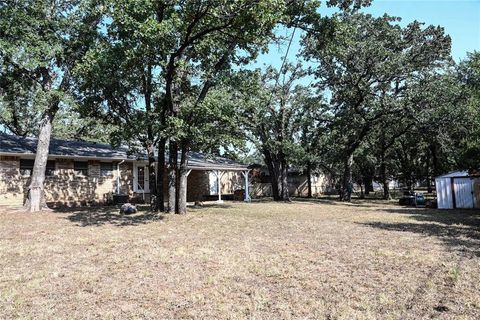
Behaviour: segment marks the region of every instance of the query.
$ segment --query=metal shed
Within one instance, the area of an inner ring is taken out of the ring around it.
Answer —
[[[467,171],[456,171],[440,176],[435,179],[438,209],[443,209],[466,208],[468,209],[480,207],[480,177],[471,176]]]

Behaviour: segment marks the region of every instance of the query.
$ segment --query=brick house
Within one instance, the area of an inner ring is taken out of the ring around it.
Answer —
[[[126,147],[114,148],[110,145],[87,142],[51,139],[49,154],[46,170],[45,191],[48,204],[55,206],[65,205],[69,206],[93,204],[106,204],[111,202],[116,194],[128,195],[130,199],[147,200],[150,195],[149,184],[148,163],[144,155],[132,155]],[[225,158],[209,158],[199,153],[192,152],[189,157],[188,165],[189,171],[187,189],[187,201],[191,202],[209,199],[217,199],[221,201],[223,197],[232,197],[235,190],[246,189],[245,197],[248,201],[248,170],[247,166]],[[0,205],[10,205],[19,206],[24,203],[33,167],[37,142],[35,138],[27,138],[0,133]]]
[[[251,187],[250,188],[250,195],[255,198],[260,197],[272,197],[272,189],[268,170],[265,166],[258,164],[253,164],[248,167],[251,169],[250,178]],[[303,171],[291,167],[288,171],[287,182],[288,180],[289,195],[293,197],[308,197],[308,175]],[[335,183],[335,179],[329,175],[317,172],[312,174],[310,178],[312,190],[312,196],[317,197],[326,194],[330,194],[336,192]]]

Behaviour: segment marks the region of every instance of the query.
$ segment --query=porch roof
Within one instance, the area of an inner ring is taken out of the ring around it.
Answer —
[[[78,159],[90,159],[122,161],[123,160],[133,161],[138,160],[145,160],[147,156],[140,154],[132,154],[127,147],[123,146],[115,148],[108,144],[104,144],[92,142],[56,139],[52,139],[50,143],[49,154],[50,157],[58,157]],[[247,166],[229,159],[220,157],[209,157],[201,153],[195,152],[189,152],[188,167],[194,170],[231,170],[235,171],[248,170]],[[36,152],[37,142],[36,138],[18,136],[0,133],[0,155],[25,156],[33,156]]]
[[[204,154],[196,152],[190,152],[188,159],[188,168],[195,170],[220,170],[243,171],[248,170],[248,166],[232,160],[227,158],[219,157],[208,157]]]

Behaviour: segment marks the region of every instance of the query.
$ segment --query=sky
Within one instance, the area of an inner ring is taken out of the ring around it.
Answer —
[[[466,58],[467,52],[471,52],[475,50],[480,51],[480,0],[373,0],[372,5],[361,10],[376,16],[381,16],[385,13],[402,18],[401,24],[405,25],[415,20],[429,24],[441,26],[445,28],[445,33],[450,35],[452,39],[452,55],[455,61],[459,61]],[[270,64],[278,68],[281,66],[282,58],[286,52],[287,42],[281,47],[271,45],[268,53],[260,56],[254,66],[259,67]],[[295,61],[295,56],[298,52],[300,48],[299,42],[301,34],[297,30],[288,57],[288,61]],[[279,30],[280,34],[290,36],[293,30]],[[319,12],[325,14],[330,14],[331,10],[326,9],[324,5]]]

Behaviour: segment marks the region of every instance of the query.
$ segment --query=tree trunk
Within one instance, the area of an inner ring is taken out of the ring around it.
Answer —
[[[290,201],[288,183],[288,169],[287,165],[285,161],[282,161],[281,166],[280,182],[281,186],[282,193],[281,194],[281,201]]]
[[[160,139],[158,143],[158,154],[157,171],[157,175],[156,177],[157,181],[156,186],[157,184],[156,191],[156,204],[155,208],[157,212],[158,211],[165,212],[164,195],[164,187],[165,165],[165,147],[166,143],[165,139]]]
[[[181,214],[187,214],[187,193],[188,171],[188,147],[186,144],[182,144],[182,145],[179,174],[178,202],[178,209],[176,213]]]
[[[391,198],[389,187],[389,181],[386,177],[386,175],[384,175],[382,179],[383,189],[383,199],[386,200],[390,200]]]
[[[382,150],[381,157],[380,171],[380,175],[382,180],[383,188],[383,199],[385,200],[389,200],[391,199],[389,187],[389,182],[386,169],[385,150]]]
[[[169,154],[168,177],[168,203],[167,212],[170,213],[176,212],[177,206],[177,176],[178,146],[176,142],[171,140],[169,143]]]
[[[426,179],[427,189],[427,193],[431,193],[433,192],[432,183],[431,171],[430,162],[430,150],[427,150],[426,161]]]
[[[279,158],[282,158],[282,154],[274,158],[270,152],[266,150],[263,151],[265,160],[269,173],[272,190],[273,201],[288,201],[289,199],[287,163],[283,160],[279,160]]]
[[[312,175],[311,164],[309,163],[307,163],[306,173],[307,175],[307,196],[308,198],[312,198],[312,181],[311,177]]]
[[[433,176],[435,177],[439,175],[440,173],[440,165],[437,152],[437,146],[434,144],[436,143],[432,143],[430,147],[432,156],[432,168]]]
[[[154,146],[153,142],[149,142],[147,149],[149,165],[149,178],[150,200],[151,207],[156,206],[156,198],[157,194],[156,187],[157,186],[156,181],[156,164],[154,150]]]
[[[351,168],[353,163],[353,153],[351,153],[345,158],[344,163],[344,170],[341,195],[341,200],[344,201],[351,201],[352,189],[353,189],[352,176],[352,172]]]
[[[40,127],[35,159],[34,166],[28,193],[28,197],[24,205],[24,209],[31,212],[38,212],[48,207],[46,205],[44,189],[45,173],[49,150],[50,141],[52,129],[52,124],[54,116],[58,107],[58,103],[57,101],[53,109],[48,110],[42,115],[42,119],[40,123]]]
[[[272,192],[273,200],[276,201],[281,201],[282,199],[282,193],[281,176],[280,178],[281,173],[280,172],[275,164],[272,164],[272,170],[268,170],[270,171],[270,176],[272,188]]]
[[[413,191],[413,185],[411,176],[410,175],[406,177],[406,180],[407,190],[412,191]]]
[[[365,195],[369,195],[371,191],[372,193],[373,191],[373,177],[371,176],[367,176],[363,178],[363,182],[365,187],[365,192],[364,190]]]
[[[262,152],[264,156],[265,163],[266,163],[269,174],[272,191],[272,196],[274,201],[279,201],[280,195],[280,191],[278,187],[278,175],[274,165],[273,159],[271,154],[268,150],[264,149],[263,148]]]

